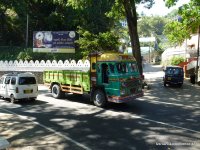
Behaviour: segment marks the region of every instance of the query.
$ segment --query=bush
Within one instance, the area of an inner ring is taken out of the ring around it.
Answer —
[[[180,56],[175,56],[171,58],[170,63],[172,65],[178,65],[183,62],[184,62],[184,58]]]

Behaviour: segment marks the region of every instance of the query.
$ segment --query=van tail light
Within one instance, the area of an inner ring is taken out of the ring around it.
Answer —
[[[16,89],[16,93],[19,93],[19,90],[17,86]]]

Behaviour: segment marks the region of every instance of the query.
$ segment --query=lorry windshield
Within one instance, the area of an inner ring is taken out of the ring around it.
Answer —
[[[129,64],[128,62],[129,69],[131,73],[136,72],[138,72],[138,68],[136,63],[132,62],[130,62]]]
[[[132,62],[120,62],[122,63],[117,63],[116,65],[118,73],[128,73],[131,72],[129,73],[138,72],[138,69],[136,63]]]
[[[119,63],[116,64],[116,65],[118,73],[128,73],[128,71],[127,64],[123,62]]]
[[[19,85],[23,85],[32,84],[36,84],[36,79],[33,77],[20,77],[19,80]]]

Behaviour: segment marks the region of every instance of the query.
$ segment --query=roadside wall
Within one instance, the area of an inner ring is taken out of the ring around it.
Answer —
[[[43,82],[43,71],[48,70],[75,70],[88,71],[90,68],[90,64],[89,60],[84,61],[80,60],[77,62],[75,60],[69,61],[68,60],[62,61],[63,60],[55,61],[57,60],[49,61],[51,60],[43,61],[45,60],[37,61],[39,60],[33,61],[34,60],[28,61],[21,61],[23,60],[16,61],[18,60],[10,61],[4,61],[0,60],[0,76],[1,76],[7,73],[18,72],[32,72],[36,77],[39,84],[42,84]]]

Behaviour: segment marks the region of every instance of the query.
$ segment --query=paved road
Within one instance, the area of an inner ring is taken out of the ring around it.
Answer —
[[[152,150],[169,149],[184,150],[185,149],[200,150],[200,99],[200,86],[193,86],[186,81],[182,88],[172,87],[165,88],[162,83],[162,72],[160,66],[152,66],[146,63],[145,68],[145,77],[151,86],[151,90],[145,90],[145,96],[130,103],[124,104],[111,104],[105,109],[98,108],[90,104],[88,96],[67,95],[64,99],[57,100],[51,97],[48,91],[44,86],[40,86],[40,94],[36,103],[24,102],[13,104],[0,99],[0,135],[4,136],[11,144],[11,150],[22,149],[60,150],[66,149],[73,150],[122,150]]]

